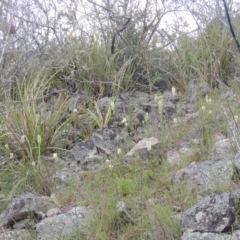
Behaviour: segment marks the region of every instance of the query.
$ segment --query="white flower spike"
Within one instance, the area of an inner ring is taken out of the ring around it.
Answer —
[[[121,153],[121,148],[118,148],[117,153],[119,156]]]

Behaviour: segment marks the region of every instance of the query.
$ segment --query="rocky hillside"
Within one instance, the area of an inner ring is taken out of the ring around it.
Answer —
[[[97,99],[91,109],[87,107],[88,97],[82,92],[70,97],[60,93],[56,93],[38,104],[35,115],[42,111],[42,123],[51,114],[56,103],[66,101],[66,110],[55,128],[60,128],[67,121],[57,138],[67,143],[65,148],[56,148],[47,156],[40,153],[43,137],[38,134],[39,154],[37,158],[29,159],[30,164],[26,166],[21,161],[21,152],[9,153],[9,157],[2,158],[1,189],[0,239],[18,240],[23,239],[53,240],[64,239],[142,239],[146,240],[177,239],[185,240],[202,239],[240,240],[239,208],[240,192],[239,188],[240,170],[239,133],[239,95],[229,89],[219,89],[211,90],[207,83],[195,79],[189,82],[187,93],[183,94],[173,87],[172,91],[158,92],[151,94],[135,91],[121,94],[115,97]],[[7,177],[9,170],[19,177],[19,169],[23,169],[27,181],[20,186],[17,178],[12,182]],[[23,137],[19,139],[23,145],[28,141]],[[8,191],[9,185],[14,186]],[[46,171],[40,170],[44,166]]]

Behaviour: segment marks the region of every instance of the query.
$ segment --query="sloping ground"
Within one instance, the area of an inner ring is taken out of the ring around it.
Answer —
[[[211,92],[208,85],[195,80],[190,82],[187,94],[183,95],[174,88],[169,92],[150,94],[139,92],[122,93],[119,97],[99,99],[95,104],[95,108],[83,111],[85,99],[81,94],[69,98],[66,103],[66,110],[63,120],[69,119],[69,124],[59,133],[58,138],[67,141],[67,148],[52,152],[52,156],[40,156],[36,159],[31,159],[31,172],[38,171],[39,162],[49,167],[51,174],[43,176],[51,197],[41,196],[29,184],[21,196],[10,199],[4,193],[6,185],[2,179],[2,194],[1,201],[10,203],[2,207],[1,220],[1,239],[154,239],[239,239],[239,200],[240,196],[238,188],[240,167],[239,148],[239,96],[232,91],[217,89]],[[59,98],[44,103],[47,107],[46,116],[51,115],[51,107]],[[22,160],[13,154],[13,159],[5,159],[5,164],[12,164]]]

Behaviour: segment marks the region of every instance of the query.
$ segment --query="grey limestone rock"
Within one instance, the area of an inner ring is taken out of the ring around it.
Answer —
[[[240,238],[240,231],[237,231],[231,234],[225,234],[213,233],[209,233],[191,232],[185,232],[182,237],[181,240],[239,240]]]
[[[36,225],[37,237],[38,240],[49,240],[70,239],[82,239],[87,234],[87,230],[86,228],[92,214],[92,210],[88,208],[84,207],[75,207],[71,209],[66,213],[62,214],[61,214],[47,218],[46,218]]]
[[[71,153],[74,157],[76,161],[80,161],[81,165],[83,163],[86,158],[92,155],[93,155],[97,154],[97,150],[95,145],[93,141],[91,140],[87,140],[89,141],[83,141],[78,143],[71,149]]]
[[[232,194],[228,193],[222,193],[218,194],[215,194],[207,197],[203,199],[203,200],[196,204],[185,212],[183,214],[180,225],[181,225],[181,231],[183,232],[187,231],[192,232],[208,232],[219,233],[230,230],[232,225],[235,221],[236,217],[234,202],[234,198]]]
[[[109,155],[117,151],[117,141],[116,139],[117,135],[113,128],[106,127],[105,129],[104,127],[102,134],[94,133],[92,137],[92,140],[95,146],[102,152]]]
[[[177,171],[173,179],[173,182],[178,183],[183,183],[188,185],[195,189],[199,190],[203,192],[209,192],[209,190],[214,190],[223,185],[227,186],[231,181],[234,172],[233,169],[231,160],[223,159],[213,159],[200,162],[193,162],[186,168],[181,169]]]
[[[6,230],[1,233],[0,234],[0,239],[5,240],[28,240],[32,239],[32,237],[29,231],[23,229],[19,229],[17,230]]]
[[[164,116],[168,119],[172,118],[175,112],[175,105],[170,101],[163,101],[162,111]]]
[[[23,220],[29,217],[32,217],[38,219],[36,220],[41,220],[44,216],[45,213],[50,209],[57,206],[56,205],[49,197],[42,196],[44,197],[38,197],[33,195],[27,194],[28,195],[24,194],[20,197],[14,198],[8,206],[7,209],[2,212],[0,216],[0,228],[5,227],[13,226],[16,222]]]

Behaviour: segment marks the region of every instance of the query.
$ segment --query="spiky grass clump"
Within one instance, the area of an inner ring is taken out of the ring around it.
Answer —
[[[78,89],[86,92],[91,96],[99,97],[100,96],[107,96],[116,94],[121,91],[127,91],[132,85],[132,78],[134,71],[134,62],[135,56],[132,56],[126,60],[125,55],[126,49],[121,49],[112,55],[110,44],[104,43],[98,38],[93,37],[86,40],[78,39],[74,39],[69,43],[67,43],[56,51],[56,56],[52,64],[57,66],[53,70],[56,74],[56,78],[59,84],[65,89],[74,90]]]
[[[67,96],[66,98],[59,95],[57,100],[50,106],[44,102],[44,94],[49,87],[49,78],[46,79],[37,77],[26,84],[27,79],[17,84],[17,90],[14,95],[14,99],[7,98],[0,118],[1,127],[0,144],[0,148],[6,159],[6,166],[2,168],[1,175],[1,181],[6,185],[6,177],[8,182],[8,190],[12,190],[15,194],[25,187],[29,186],[36,191],[49,194],[51,188],[49,182],[53,173],[49,168],[52,162],[45,159],[50,158],[52,153],[56,154],[61,150],[66,149],[67,140],[62,137],[66,135],[67,126],[71,123],[67,116]],[[13,101],[18,98],[21,101]]]
[[[170,57],[166,63],[163,62],[163,68],[171,74],[172,80],[179,85],[182,89],[186,90],[189,81],[194,78],[198,78],[209,83],[213,87],[215,87],[222,83],[228,84],[230,79],[235,74],[234,65],[235,63],[234,58],[236,51],[236,47],[227,27],[222,24],[219,19],[215,19],[206,25],[196,36],[183,33],[172,43],[173,50],[167,53]]]

